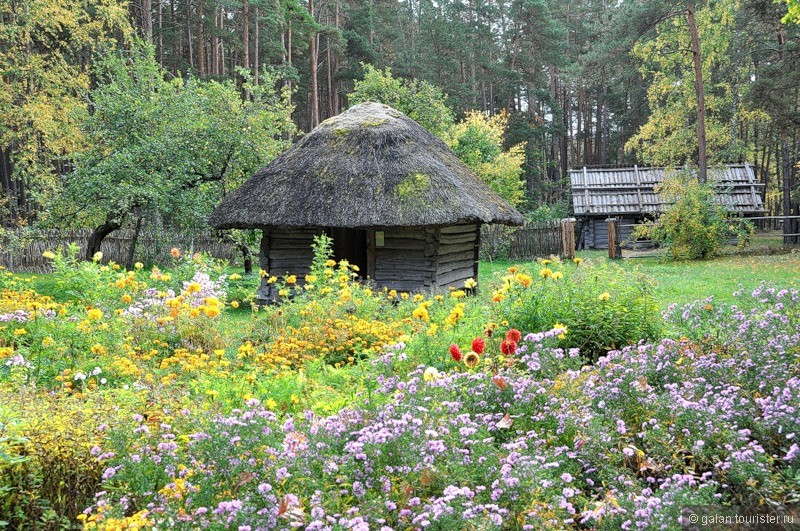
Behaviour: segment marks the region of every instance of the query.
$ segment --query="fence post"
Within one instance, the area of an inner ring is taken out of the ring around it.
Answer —
[[[562,251],[563,257],[570,259],[575,259],[575,226],[576,218],[567,218],[561,220]]]
[[[618,259],[622,258],[622,253],[619,236],[618,218],[609,218],[606,220],[608,231],[608,253],[609,259]]]

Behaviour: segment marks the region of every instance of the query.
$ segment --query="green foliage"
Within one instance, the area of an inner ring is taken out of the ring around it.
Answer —
[[[92,74],[86,62],[96,52],[104,52],[114,47],[119,40],[127,40],[131,30],[125,5],[115,0],[89,0],[78,2],[58,0],[32,1],[0,0],[0,73],[3,79],[0,94],[0,151],[10,151],[16,177],[30,186],[27,192],[35,194],[42,209],[40,215],[46,215],[49,199],[57,189],[55,179],[59,163],[69,162],[73,154],[87,148],[87,140],[80,126],[88,113],[86,103],[81,96],[92,85]],[[15,208],[14,201],[4,206]]]
[[[91,148],[77,157],[75,171],[66,176],[60,211],[67,221],[81,225],[101,223],[106,220],[120,221],[132,213],[155,216],[177,227],[205,226],[206,215],[227,189],[233,189],[288,145],[286,137],[295,131],[287,93],[274,92],[275,77],[266,76],[257,87],[246,78],[244,89],[250,93],[250,99],[244,100],[234,83],[175,78],[170,80],[156,62],[151,47],[137,45],[129,58],[119,54],[110,54],[99,63],[97,70],[101,83],[91,92],[90,99],[95,112],[83,123]]]
[[[445,101],[445,95],[435,86],[425,81],[401,79],[393,76],[391,69],[387,68],[383,71],[377,69],[371,65],[364,65],[364,74],[363,79],[356,81],[353,92],[349,95],[349,100],[352,105],[368,101],[380,102],[390,106],[402,112],[438,136],[442,136],[454,124],[454,114]]]
[[[526,218],[532,222],[544,222],[560,220],[570,216],[571,205],[566,202],[559,202],[551,204],[545,204],[539,205],[534,209],[526,213]]]
[[[524,196],[524,183],[521,178],[523,166],[525,162],[525,143],[518,144],[507,150],[503,149],[504,132],[507,122],[507,116],[504,112],[491,117],[479,112],[469,112],[464,120],[451,128],[445,136],[445,140],[456,155],[500,196],[513,205],[521,204]]]
[[[677,164],[695,158],[698,148],[697,132],[691,124],[696,123],[697,101],[689,31],[686,26],[685,15],[669,17],[658,25],[656,38],[644,40],[633,46],[631,53],[641,61],[640,73],[647,80],[652,80],[646,93],[651,112],[647,121],[626,143],[626,150],[633,152],[643,161],[657,165]],[[702,69],[706,106],[705,120],[709,162],[724,162],[737,159],[742,153],[742,146],[735,140],[735,132],[731,129],[736,123],[731,117],[741,109],[736,108],[731,78],[722,75],[731,66],[728,51],[733,39],[735,0],[725,0],[698,5],[696,15],[702,59]]]
[[[784,23],[788,24],[792,23],[796,24],[800,24],[800,0],[786,0],[786,3],[788,10],[783,20]]]
[[[636,227],[633,234],[635,238],[651,239],[667,247],[667,257],[672,260],[699,259],[710,258],[718,254],[720,248],[732,239],[737,239],[739,248],[747,246],[754,231],[753,223],[743,219],[729,219],[737,215],[729,211],[715,199],[716,195],[714,187],[710,185],[701,185],[692,175],[681,173],[666,179],[656,190],[662,201],[666,203],[664,210],[657,219]]]

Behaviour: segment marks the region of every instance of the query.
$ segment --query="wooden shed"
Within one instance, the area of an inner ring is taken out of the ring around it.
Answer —
[[[274,275],[296,274],[300,280],[311,269],[313,236],[325,232],[333,238],[336,259],[347,259],[379,286],[404,292],[463,286],[466,279],[477,277],[480,226],[489,223],[521,225],[523,216],[499,196],[459,160],[443,141],[400,112],[385,105],[369,102],[355,106],[321,124],[224,199],[211,215],[210,224],[218,228],[262,229],[260,267]],[[257,299],[267,301],[275,298],[268,284],[262,283]]]
[[[625,226],[658,216],[663,206],[655,189],[671,171],[662,167],[642,167],[635,166],[626,168],[579,168],[570,171],[571,190],[574,213],[582,227],[579,239],[587,249],[604,249],[608,247],[607,219],[613,217],[620,219],[620,239],[624,241],[628,238],[632,229]],[[742,164],[731,164],[709,169],[708,174],[709,183],[715,186],[717,200],[742,216],[760,215],[765,212],[762,195],[764,185],[756,180],[753,168],[746,162]]]

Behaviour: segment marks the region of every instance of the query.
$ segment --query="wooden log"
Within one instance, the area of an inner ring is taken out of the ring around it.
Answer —
[[[473,268],[474,264],[474,260],[470,257],[469,259],[465,260],[456,261],[444,264],[440,264],[437,273],[440,275],[459,269]]]
[[[439,254],[442,255],[459,252],[470,250],[473,250],[475,245],[473,241],[469,243],[465,243],[449,245],[440,245],[439,250]]]
[[[476,239],[476,233],[467,233],[469,234],[464,234],[457,237],[450,237],[442,236],[440,243],[442,245],[449,245],[469,243],[473,243]]]
[[[437,275],[437,285],[440,287],[445,287],[457,284],[463,285],[463,282],[473,277],[473,272],[472,263],[468,266],[470,267],[458,269],[444,274]]]
[[[457,261],[465,260],[474,258],[474,251],[461,251],[463,252],[444,254],[446,255],[440,255],[438,261],[439,265]]]
[[[444,227],[441,228],[440,231],[442,235],[447,234],[457,234],[462,233],[473,232],[473,233],[477,231],[477,224],[459,224],[461,225],[456,225]]]

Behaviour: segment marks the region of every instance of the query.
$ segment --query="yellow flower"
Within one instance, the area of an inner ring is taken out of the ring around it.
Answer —
[[[434,323],[432,323],[429,327],[426,333],[429,336],[435,336],[438,331],[438,325]]]
[[[204,301],[206,305],[216,307],[220,305],[219,301],[216,297],[210,296],[212,297],[205,297]]]
[[[416,294],[413,298],[414,302],[420,302],[424,300],[424,296],[420,294]]]
[[[189,312],[189,316],[192,318],[198,318],[201,312],[198,308],[192,308]]]
[[[551,263],[552,263],[552,260],[546,259],[541,260],[541,262],[542,266],[546,266]]]
[[[423,321],[429,321],[429,314],[427,310],[424,306],[418,306],[412,313],[412,317],[419,319]]]
[[[292,285],[296,283],[297,279],[296,275],[288,275],[290,276],[286,277],[285,282],[290,285]]]
[[[207,316],[211,318],[212,318],[216,317],[220,315],[220,310],[218,306],[207,306],[204,311]]]
[[[99,251],[93,255],[92,260],[94,262],[99,262],[103,257],[103,253]]]
[[[201,291],[202,287],[198,282],[192,282],[187,286],[186,291],[188,293],[193,293]]]
[[[566,326],[558,322],[553,325],[553,329],[556,330],[561,330],[557,337],[558,339],[563,340],[566,338],[567,331],[567,327]]]
[[[143,263],[139,262],[137,262],[134,264],[134,268],[137,270],[139,270],[143,269],[144,266]]]
[[[49,260],[50,260],[54,259],[56,255],[52,252],[50,251],[46,251],[41,255],[45,258]]]
[[[103,313],[100,309],[94,308],[87,310],[87,318],[90,320],[98,320],[102,318],[103,317]]]
[[[608,292],[604,292],[598,296],[598,300],[602,302],[610,300],[611,296],[612,295]]]
[[[27,330],[24,328],[16,328],[14,331],[14,335],[17,336],[27,335]]]
[[[451,293],[451,297],[455,298],[456,299],[460,299],[466,296],[466,292],[463,290],[456,290],[452,292]]]
[[[239,307],[239,302],[235,300],[230,303],[231,307],[235,309]]]
[[[493,294],[492,298],[492,302],[498,303],[504,300],[505,299],[505,295],[499,291],[495,291]]]
[[[403,292],[402,294],[401,292],[401,297],[403,300],[407,300],[409,298],[409,294],[407,292]]]
[[[557,271],[553,273],[552,277],[554,281],[557,281],[563,278],[563,273],[559,271]]]
[[[277,277],[275,276],[270,276],[268,280],[267,281],[268,284],[272,284],[276,282],[277,281]]]
[[[229,276],[229,280],[230,280],[234,281],[239,280],[242,278],[240,274],[234,273]]]
[[[289,291],[286,289],[280,289],[278,293],[280,297],[286,297],[289,295]]]
[[[305,281],[309,283],[313,283],[316,282],[317,278],[316,275],[315,275],[310,274],[305,276]]]
[[[573,262],[578,265],[580,265],[583,261],[583,259],[578,257],[574,258],[573,257]]]
[[[260,269],[259,274],[261,278],[264,278],[268,276],[268,272],[266,270],[262,269]]]
[[[465,281],[464,286],[467,289],[472,289],[476,287],[477,283],[475,279],[471,278],[470,278]]]
[[[539,273],[540,276],[544,278],[548,278],[552,276],[553,273],[551,269],[544,267],[546,268],[541,269]]]
[[[46,348],[49,348],[55,346],[56,342],[52,337],[48,336],[42,340],[42,346]]]
[[[508,268],[508,272],[513,275],[517,273],[519,270],[519,268],[515,266],[511,266],[513,267]]]
[[[388,298],[392,299],[397,297],[397,291],[393,289],[394,290],[390,290],[388,294]]]
[[[480,360],[480,356],[474,351],[469,351],[471,352],[466,353],[464,357],[464,361],[465,365],[469,368],[475,368],[479,364]]]
[[[331,259],[330,259],[325,262],[326,267],[327,267],[331,268],[336,266],[336,261]]]
[[[532,282],[532,278],[529,275],[525,274],[519,273],[514,277],[516,282],[526,288],[530,286]]]
[[[128,303],[132,302],[132,297],[128,294],[124,294],[122,297],[122,301],[126,303]]]
[[[424,372],[423,377],[424,381],[428,382],[436,380],[440,377],[440,373],[436,368],[432,367],[428,367]]]

